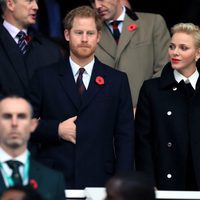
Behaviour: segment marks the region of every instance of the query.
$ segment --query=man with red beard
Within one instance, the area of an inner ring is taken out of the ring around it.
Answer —
[[[104,186],[105,182],[116,172],[133,170],[134,121],[131,97],[127,76],[125,73],[117,71],[102,63],[98,59],[94,57],[94,53],[101,34],[101,21],[95,10],[87,6],[83,6],[75,9],[68,13],[64,20],[64,35],[70,46],[70,56],[65,60],[37,71],[33,79],[30,94],[30,99],[33,105],[35,117],[40,119],[38,127],[32,137],[32,143],[39,144],[40,148],[37,157],[40,161],[51,167],[59,170],[64,173],[66,181],[66,188],[74,188],[97,187]]]

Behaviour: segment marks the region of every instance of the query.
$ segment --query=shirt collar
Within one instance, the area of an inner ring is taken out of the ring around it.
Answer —
[[[199,73],[197,69],[196,69],[194,73],[189,77],[188,78],[184,76],[176,70],[174,70],[174,74],[175,80],[179,83],[182,79],[185,83],[186,80],[190,80],[189,81],[194,89],[196,89],[196,84],[199,77]]]
[[[116,19],[118,21],[122,21],[123,22],[125,17],[126,11],[126,10],[125,6],[121,7],[123,8],[122,11],[121,15]],[[108,25],[115,20],[109,20],[110,21],[106,22]]]
[[[25,164],[27,160],[28,154],[28,150],[27,150],[20,155],[16,157],[12,158],[14,157],[11,156],[0,147],[0,162],[3,163],[4,163],[9,160],[15,160],[19,161],[25,165]]]
[[[69,60],[72,70],[74,78],[79,72],[79,68],[81,68],[81,66],[80,66],[74,62],[71,58],[70,56],[69,59]],[[85,72],[83,73],[87,73],[90,77],[91,76],[94,64],[94,57],[93,60],[91,62],[84,66]]]
[[[20,30],[16,27],[9,23],[8,21],[4,20],[3,25],[5,27],[12,37],[12,38],[16,38],[16,36],[19,32]],[[27,30],[25,29],[23,29],[21,30],[27,34]]]

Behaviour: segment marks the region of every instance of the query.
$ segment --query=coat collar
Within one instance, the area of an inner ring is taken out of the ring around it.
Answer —
[[[69,59],[66,60],[61,62],[59,68],[59,73],[58,73],[61,84],[65,92],[69,97],[74,105],[79,111],[85,108],[96,95],[97,93],[101,91],[102,88],[104,88],[104,85],[98,85],[96,82],[96,77],[99,76],[103,78],[104,80],[106,77],[106,75],[102,67],[103,64],[96,58],[95,57],[95,61],[91,77],[89,85],[87,90],[84,94],[81,100],[80,97],[79,97],[72,71],[69,61]]]
[[[171,86],[175,86],[178,85],[177,81],[175,80],[173,71],[175,71],[172,68],[171,64],[170,62],[166,64],[162,71],[160,79],[160,87],[164,89],[165,88],[167,88]],[[200,75],[197,81],[196,90],[199,90],[200,88]],[[196,69],[199,71],[200,71],[198,68]]]

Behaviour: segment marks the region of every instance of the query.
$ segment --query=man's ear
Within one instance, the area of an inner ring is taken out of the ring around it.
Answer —
[[[98,39],[97,42],[99,42],[101,38],[102,32],[100,31],[99,30],[97,34],[99,35],[97,35]]]
[[[15,5],[15,4],[14,0],[6,0],[6,4],[7,8],[11,11],[14,11]]]
[[[31,128],[30,129],[31,133],[34,132],[38,125],[38,123],[39,119],[34,118],[32,119],[31,120],[31,126],[30,124]]]
[[[69,41],[69,37],[70,31],[66,29],[64,31],[64,36],[66,41]]]

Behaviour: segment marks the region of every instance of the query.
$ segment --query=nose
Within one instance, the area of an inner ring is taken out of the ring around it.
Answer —
[[[39,9],[37,1],[35,1],[37,0],[33,1],[33,8],[34,10],[38,10]]]
[[[97,0],[95,0],[93,4],[95,5],[93,5],[97,10],[102,7],[102,5],[101,1]]]
[[[16,126],[17,124],[17,117],[13,116],[12,119],[11,123],[12,121],[12,126]]]
[[[88,37],[87,33],[83,33],[82,36],[82,42],[87,42],[88,41]]]

